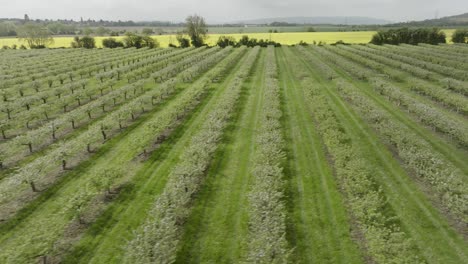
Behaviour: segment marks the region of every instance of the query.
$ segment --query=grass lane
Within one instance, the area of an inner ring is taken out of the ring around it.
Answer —
[[[362,259],[358,248],[351,239],[349,222],[341,196],[334,179],[332,170],[328,164],[320,137],[313,127],[314,123],[306,104],[301,86],[288,66],[289,49],[285,47],[277,51],[280,77],[285,107],[285,115],[286,131],[291,159],[289,161],[289,173],[291,201],[292,208],[290,210],[296,240],[292,242],[295,247],[295,262],[302,263],[361,263]]]
[[[182,246],[177,258],[177,263],[185,263],[189,261],[198,262],[232,263],[240,261],[244,250],[244,239],[248,233],[247,193],[250,180],[250,174],[249,170],[253,151],[253,142],[263,98],[262,94],[264,89],[264,65],[265,51],[262,50],[254,67],[254,78],[245,84],[248,88],[245,95],[247,102],[240,114],[240,121],[229,129],[225,144],[224,150],[213,162],[213,166],[209,171],[203,188],[200,193],[192,214],[187,223]]]

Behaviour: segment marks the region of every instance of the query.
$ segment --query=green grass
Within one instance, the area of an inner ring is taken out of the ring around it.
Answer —
[[[233,263],[241,261],[244,254],[244,240],[248,234],[247,192],[250,180],[250,172],[251,156],[253,152],[253,141],[258,119],[259,110],[262,104],[262,92],[264,88],[263,76],[264,72],[264,52],[259,57],[254,72],[254,76],[248,86],[246,93],[247,101],[244,108],[240,114],[240,119],[231,129],[227,138],[223,152],[215,158],[213,168],[208,172],[207,180],[198,198],[192,214],[187,223],[187,227],[183,239],[183,244],[177,258],[177,263],[186,263],[191,260],[197,262]]]
[[[287,145],[290,152],[289,167],[290,195],[292,208],[290,210],[295,237],[293,243],[295,247],[295,262],[304,263],[310,263],[315,261],[319,263],[358,263],[362,261],[358,248],[351,238],[349,222],[340,193],[334,179],[332,169],[328,164],[320,136],[314,129],[314,123],[312,119],[301,87],[288,65],[288,59],[293,59],[285,54],[288,49],[282,49],[277,51],[280,76],[285,108],[285,127],[288,140]]]

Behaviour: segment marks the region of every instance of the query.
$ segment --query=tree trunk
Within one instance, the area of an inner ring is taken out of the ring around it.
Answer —
[[[72,125],[72,128],[75,129],[76,129],[75,125],[75,121],[73,120],[71,121]]]
[[[92,119],[91,112],[88,112],[88,115],[89,119]]]
[[[6,134],[4,129],[1,130],[2,136],[2,138],[6,140],[7,139]]]
[[[104,130],[101,130],[102,136],[103,134],[103,139],[106,140],[107,138],[107,136]]]
[[[91,146],[91,144],[87,144],[87,151],[88,153],[92,153]]]
[[[32,144],[33,143],[27,143],[30,153],[33,153]]]
[[[34,181],[30,181],[29,183],[31,188],[33,192],[38,192],[38,191],[35,185]]]
[[[66,160],[62,160],[62,170],[66,170],[67,168],[66,167],[67,163]]]

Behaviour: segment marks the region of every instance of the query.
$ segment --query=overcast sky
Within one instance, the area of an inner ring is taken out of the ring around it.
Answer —
[[[468,12],[468,0],[291,0],[287,1],[275,0],[0,0],[0,18],[11,17],[22,17],[26,13],[32,18],[50,18],[54,19],[63,18],[78,20],[80,17],[93,19],[146,21],[150,20],[169,21],[176,22],[181,21],[189,14],[196,13],[205,17],[209,23],[216,23],[247,19],[298,16],[364,16],[385,19],[397,22],[398,21],[418,20],[459,14]]]

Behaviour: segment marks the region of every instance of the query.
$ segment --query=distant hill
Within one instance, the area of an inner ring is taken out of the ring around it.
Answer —
[[[293,24],[304,24],[317,25],[321,24],[334,25],[377,25],[389,24],[393,22],[386,20],[367,17],[359,17],[355,16],[345,17],[338,16],[336,17],[293,17],[271,18],[259,19],[236,21],[232,23],[239,24],[248,24],[261,25],[270,24],[274,22],[281,22]]]
[[[388,26],[419,26],[417,27],[424,26],[434,26],[438,27],[451,26],[468,26],[468,13],[464,13],[464,14],[452,16],[443,17],[438,19],[429,19],[421,21],[413,21],[402,23],[389,24]]]

